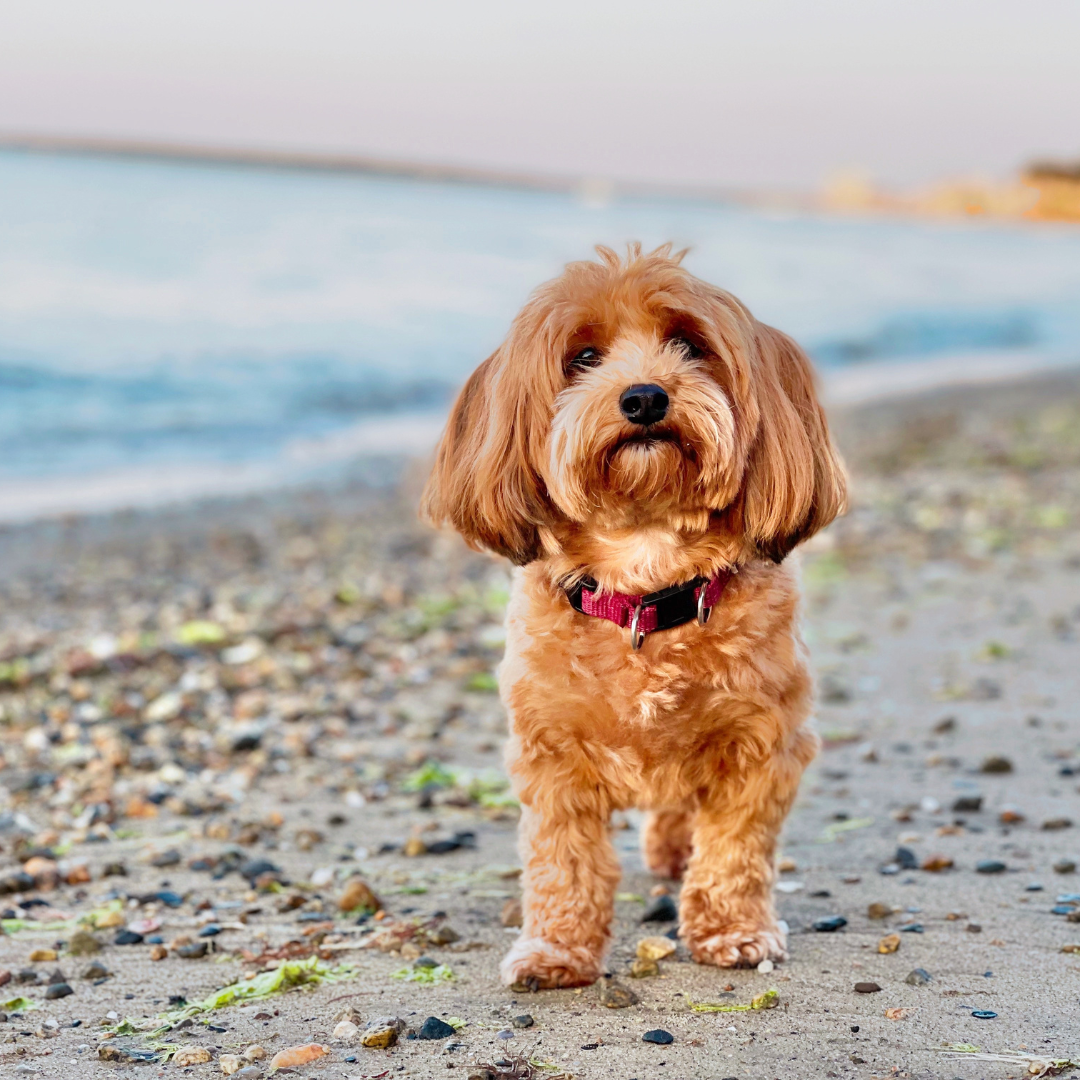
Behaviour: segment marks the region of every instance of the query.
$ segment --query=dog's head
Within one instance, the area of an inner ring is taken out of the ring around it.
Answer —
[[[756,321],[737,299],[689,274],[666,246],[646,255],[633,245],[625,260],[600,247],[600,262],[572,263],[560,277],[539,288],[518,315],[505,342],[473,373],[453,408],[424,499],[424,514],[435,523],[451,522],[473,546],[491,549],[522,565],[542,554],[542,539],[568,524],[602,527],[676,521],[727,531],[745,547],[777,561],[841,512],[845,496],[844,476],[815,393],[810,362],[790,338]]]

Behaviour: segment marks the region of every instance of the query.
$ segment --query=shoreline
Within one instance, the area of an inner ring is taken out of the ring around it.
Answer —
[[[213,503],[302,494],[306,490],[334,490],[356,484],[374,489],[394,487],[402,475],[432,454],[445,423],[445,413],[428,411],[360,422],[324,437],[292,440],[276,459],[258,462],[133,467],[104,474],[0,480],[0,530],[68,519],[191,508]],[[1080,356],[1032,350],[1005,355],[989,353],[935,360],[881,363],[820,372],[823,402],[839,423],[863,410],[920,408],[937,398],[947,399],[956,394],[993,395],[1000,387],[1028,387],[1080,375]]]

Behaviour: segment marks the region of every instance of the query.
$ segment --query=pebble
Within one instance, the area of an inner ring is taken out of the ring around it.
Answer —
[[[511,1019],[513,1027],[520,1029],[527,1029],[533,1027],[535,1022],[533,1017],[529,1014],[522,1014]]]
[[[103,944],[93,934],[85,930],[78,930],[73,933],[67,941],[66,950],[68,955],[80,957],[97,954],[101,949]]]
[[[496,1037],[503,1040],[508,1040],[515,1037],[515,1032],[509,1029],[504,1029],[497,1033]]]
[[[502,926],[510,928],[520,928],[523,924],[523,913],[520,899],[508,899],[503,906],[500,915],[500,922]]]
[[[940,872],[944,870],[951,869],[954,865],[953,859],[947,856],[939,854],[935,854],[927,858],[921,865],[921,870],[929,872]]]
[[[615,1009],[626,1008],[638,1004],[639,998],[633,991],[626,987],[610,976],[605,976],[600,985],[599,999],[601,1004],[608,1008]]]
[[[160,961],[166,959],[168,955],[168,951],[163,944],[155,944],[150,951],[150,959],[153,961]]]
[[[82,974],[82,979],[92,980],[106,978],[110,973],[103,963],[96,961],[88,965],[84,970]]]
[[[1068,874],[1076,871],[1076,862],[1070,859],[1061,859],[1053,865],[1054,872],[1061,874]]]
[[[980,812],[982,808],[983,796],[959,796],[953,803],[951,808],[953,812],[964,812],[969,813]]]
[[[636,946],[636,954],[639,959],[656,961],[667,958],[676,952],[677,946],[675,942],[666,937],[653,936],[641,939]]]
[[[917,869],[919,865],[918,860],[915,854],[911,849],[904,847],[898,847],[895,855],[893,861],[901,870],[912,870]]]
[[[772,972],[775,966],[773,960],[766,958],[759,962],[756,968],[757,971],[762,974],[768,974]]]
[[[244,1059],[250,1062],[262,1060],[267,1057],[267,1051],[259,1044],[252,1044],[245,1049],[243,1055]]]
[[[357,1024],[347,1019],[343,1019],[333,1029],[332,1036],[335,1040],[347,1042],[351,1042],[359,1035],[359,1028]]]
[[[140,944],[144,941],[143,935],[134,931],[128,930],[121,930],[116,935],[114,939],[114,944],[120,946],[124,946]]]
[[[641,923],[654,922],[670,922],[678,919],[678,911],[675,902],[670,895],[663,895],[655,898],[648,904],[640,919]]]
[[[642,1041],[649,1043],[660,1045],[669,1045],[674,1042],[674,1038],[673,1034],[663,1029],[656,1028],[645,1032],[642,1037]]]
[[[368,884],[360,878],[352,878],[347,882],[338,902],[339,909],[344,912],[354,912],[360,909],[375,912],[383,906]]]
[[[174,951],[176,956],[185,959],[200,959],[207,955],[209,944],[206,940],[194,942],[177,947]]]
[[[854,984],[854,990],[856,993],[865,994],[880,992],[882,988],[875,982],[864,981]]]
[[[915,986],[922,986],[927,984],[932,981],[932,977],[924,968],[914,968],[905,978],[905,983]]]
[[[372,1019],[366,1026],[360,1037],[360,1043],[363,1047],[380,1049],[391,1047],[397,1043],[399,1035],[406,1030],[407,1025],[400,1018],[387,1016]]]
[[[872,920],[881,920],[889,917],[893,912],[893,906],[879,902],[874,902],[869,905],[867,911],[867,917]]]
[[[49,986],[45,994],[45,999],[50,1000],[56,1000],[70,995],[74,993],[73,988],[66,982],[58,982]]]
[[[243,1066],[243,1061],[238,1055],[232,1054],[222,1054],[219,1058],[219,1065],[222,1073],[226,1075],[232,1075],[238,1073]]]
[[[55,961],[58,957],[57,953],[54,949],[43,948],[33,950],[30,954],[29,959],[31,963]]]
[[[312,1043],[285,1048],[277,1052],[270,1061],[269,1067],[272,1072],[281,1069],[292,1068],[308,1064],[325,1056],[330,1052],[328,1047],[318,1044]]]
[[[901,943],[901,939],[898,933],[893,933],[883,937],[879,940],[877,950],[879,954],[892,954],[899,950]]]
[[[1066,829],[1072,827],[1073,823],[1071,819],[1062,817],[1044,820],[1040,828],[1045,831],[1056,831]]]
[[[210,1051],[203,1047],[183,1047],[176,1052],[172,1059],[172,1065],[176,1068],[183,1068],[208,1062],[213,1059]]]
[[[1006,864],[998,860],[982,860],[977,863],[975,868],[977,873],[986,874],[996,874],[1005,872],[1007,868]]]
[[[813,923],[813,928],[816,932],[829,933],[837,931],[847,925],[847,919],[842,916],[835,916],[818,920]]]
[[[630,976],[633,978],[644,978],[658,976],[660,973],[660,968],[657,961],[637,958],[632,963],[630,969]]]
[[[993,755],[985,759],[980,766],[980,772],[987,774],[1003,774],[1012,773],[1014,770],[1013,764],[1010,759],[999,755]]]
[[[455,1028],[437,1017],[429,1016],[424,1022],[418,1034],[419,1040],[438,1040],[451,1037],[456,1033]]]

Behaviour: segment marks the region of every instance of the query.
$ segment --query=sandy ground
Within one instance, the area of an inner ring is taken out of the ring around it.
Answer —
[[[969,1052],[1080,1059],[1080,952],[1080,926],[1051,911],[1059,894],[1080,893],[1078,822],[1077,655],[1080,626],[1080,382],[1061,375],[1016,386],[959,392],[837,415],[838,431],[856,480],[853,511],[803,554],[807,631],[819,676],[823,753],[809,771],[785,833],[776,902],[791,928],[791,960],[770,973],[703,969],[678,950],[653,978],[629,978],[637,941],[675,928],[640,921],[657,883],[641,869],[635,813],[614,822],[625,872],[609,969],[641,1001],[618,1011],[603,1006],[600,988],[517,995],[497,984],[497,962],[512,937],[499,915],[516,893],[515,811],[498,773],[504,721],[489,675],[499,656],[506,569],[414,524],[412,479],[394,496],[356,489],[22,528],[0,534],[0,732],[4,766],[0,776],[0,966],[13,976],[1,991],[0,1076],[222,1075],[222,1056],[264,1047],[243,1076],[266,1075],[277,1050],[314,1041],[329,1052],[297,1073],[322,1077],[485,1075],[647,1078],[998,1077],[1026,1075],[1027,1062],[986,1062]],[[334,980],[201,1014],[154,1039],[133,1029],[231,983],[242,986],[286,955],[320,958]],[[373,1050],[333,1036],[339,1013],[349,1007],[361,1020],[394,1015],[416,1032],[429,1016],[455,1020],[456,1035]],[[165,1055],[140,1066],[102,1062],[101,1047],[153,1048],[206,1047],[212,1060],[183,1069]],[[382,916],[343,915],[337,901],[357,876],[378,894]],[[780,993],[770,1011],[694,1012],[693,1004],[745,1005],[768,988]],[[451,970],[445,983],[409,982],[418,954]],[[74,957],[68,949],[80,930],[103,944],[97,955]],[[230,868],[260,860],[271,865],[249,881]],[[57,968],[73,993],[45,999]],[[659,1027],[674,1036],[669,1046],[643,1042],[641,1035]],[[177,954],[185,942],[208,944],[201,959]],[[143,933],[140,944],[114,944],[125,927]],[[878,941],[896,931],[900,949],[881,955]],[[833,915],[848,921],[833,933],[813,929]],[[458,937],[439,946],[430,937],[449,925]],[[932,977],[924,986],[905,981],[919,967]],[[82,978],[94,961],[109,975]]]

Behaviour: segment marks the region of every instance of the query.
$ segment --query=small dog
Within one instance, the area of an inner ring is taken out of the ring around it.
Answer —
[[[690,275],[668,245],[646,255],[634,244],[625,258],[599,247],[600,262],[576,262],[534,294],[515,320],[506,341],[472,374],[453,408],[424,497],[423,512],[432,523],[452,523],[470,545],[507,556],[515,565],[499,684],[512,730],[507,762],[522,807],[523,931],[501,965],[503,981],[547,988],[590,984],[603,973],[620,868],[608,833],[611,811],[634,806],[650,810],[643,832],[644,859],[655,874],[681,879],[680,935],[697,961],[729,968],[785,958],[786,942],[771,901],[776,837],[819,740],[808,726],[812,685],[797,623],[798,589],[784,556],[843,511],[847,484],[815,393],[811,363],[790,338],[756,320],[735,297]]]

